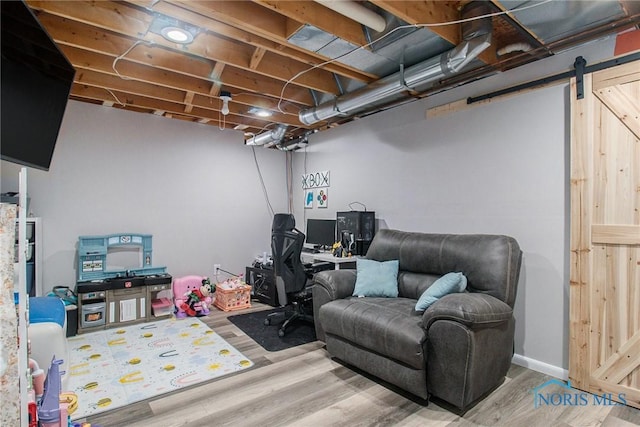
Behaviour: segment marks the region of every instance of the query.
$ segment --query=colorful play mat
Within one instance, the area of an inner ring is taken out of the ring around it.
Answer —
[[[64,391],[74,392],[78,397],[78,409],[70,416],[74,420],[123,406],[251,367],[254,364],[197,318],[188,318],[180,320],[171,319],[96,332],[68,338],[70,358],[68,377]]]

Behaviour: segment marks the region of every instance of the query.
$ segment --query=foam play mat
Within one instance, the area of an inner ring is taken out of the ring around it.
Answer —
[[[78,397],[78,408],[70,416],[74,420],[123,406],[251,367],[253,363],[197,318],[188,318],[180,320],[171,319],[96,332],[68,338],[70,358],[68,378],[64,391],[74,392]]]

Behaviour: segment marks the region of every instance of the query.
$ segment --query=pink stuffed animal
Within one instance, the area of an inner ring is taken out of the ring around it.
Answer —
[[[210,313],[209,306],[212,302],[211,293],[211,286],[208,278],[200,276],[188,276],[174,279],[173,287],[174,301],[176,309],[176,318],[184,318],[188,316],[206,315]]]

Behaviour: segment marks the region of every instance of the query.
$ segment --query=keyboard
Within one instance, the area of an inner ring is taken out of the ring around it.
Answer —
[[[312,248],[304,247],[302,249],[303,254],[304,253],[320,253],[320,250]]]

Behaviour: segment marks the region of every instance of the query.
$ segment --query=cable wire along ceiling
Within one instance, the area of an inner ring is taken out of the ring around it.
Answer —
[[[245,143],[291,150],[306,146],[308,135],[444,89],[544,58],[575,45],[633,28],[640,24],[640,2],[628,0],[572,1],[559,0],[423,1],[402,0],[230,1],[136,0],[122,1],[25,1],[77,71],[71,94],[72,99],[245,132]]]

